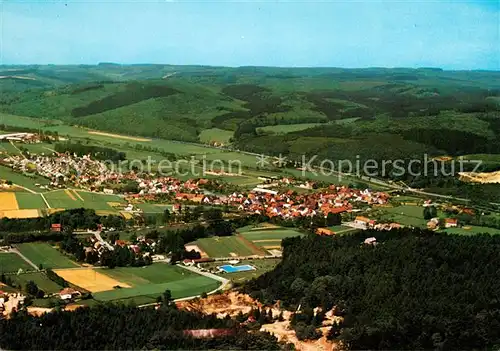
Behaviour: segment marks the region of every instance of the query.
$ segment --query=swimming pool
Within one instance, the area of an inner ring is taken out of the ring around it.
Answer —
[[[224,265],[219,267],[218,268],[227,273],[243,272],[246,271],[255,270],[255,267],[254,267],[250,265],[242,265],[238,266],[228,265]]]

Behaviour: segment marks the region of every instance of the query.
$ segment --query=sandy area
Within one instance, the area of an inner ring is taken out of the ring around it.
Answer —
[[[460,180],[468,182],[487,183],[500,183],[500,171],[495,171],[497,172],[481,173],[463,172],[459,172]]]
[[[137,137],[125,136],[117,134],[102,132],[92,131],[87,132],[90,134],[97,135],[105,136],[115,138],[129,140],[144,142],[148,142],[152,140],[150,139]]]
[[[100,273],[95,270],[91,269],[59,269],[53,271],[69,282],[75,285],[91,292],[97,292],[111,290],[113,289],[113,287],[118,285],[125,288],[131,287],[130,285],[123,283],[108,276]]]
[[[177,306],[182,309],[201,312],[207,314],[215,313],[219,318],[223,318],[228,314],[234,317],[241,311],[244,314],[249,312],[252,308],[262,308],[262,304],[252,298],[248,295],[231,291],[223,294],[216,295],[212,295],[204,299],[200,299],[178,302]],[[337,350],[337,345],[327,340],[325,336],[321,338],[317,340],[304,342],[297,339],[293,330],[288,327],[292,314],[291,312],[279,309],[279,303],[273,306],[266,306],[266,309],[272,308],[273,315],[278,316],[282,311],[285,321],[266,324],[261,327],[261,330],[268,331],[276,336],[280,341],[284,340],[295,344],[297,350],[315,351],[316,350]],[[320,330],[326,335],[330,328],[332,321],[337,318],[330,311],[326,314],[324,323]]]
[[[196,245],[185,245],[185,250],[188,251],[188,252],[193,250],[200,253],[201,257],[208,257],[208,255]]]
[[[17,210],[19,209],[15,193],[9,192],[0,192],[0,211],[11,210]]]

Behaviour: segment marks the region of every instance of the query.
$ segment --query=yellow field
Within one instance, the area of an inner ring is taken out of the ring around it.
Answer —
[[[51,209],[46,209],[46,210],[49,215],[52,214],[66,210],[62,208],[49,208]]]
[[[58,269],[53,271],[70,283],[82,288],[91,292],[97,292],[111,290],[118,285],[124,288],[128,288],[132,286],[116,280],[93,269],[86,268],[84,269]]]
[[[0,218],[6,217],[9,218],[35,218],[40,217],[39,211],[35,209],[24,209],[22,210],[0,210]]]
[[[92,131],[87,132],[90,134],[97,135],[105,136],[115,138],[129,140],[144,142],[151,141],[151,139],[135,137],[126,136],[115,134],[102,132]]]
[[[65,189],[64,191],[66,194],[67,195],[74,201],[76,201],[77,200],[73,194],[69,189]]]
[[[107,202],[108,205],[112,207],[122,207],[123,205],[123,203],[117,202]]]
[[[120,211],[120,213],[124,218],[128,220],[133,218],[133,216],[130,212]]]
[[[276,249],[279,250],[281,249],[281,246],[264,246],[265,249],[268,250]]]
[[[17,210],[19,209],[15,194],[16,193],[6,192],[1,192],[0,195],[0,211],[11,210]]]

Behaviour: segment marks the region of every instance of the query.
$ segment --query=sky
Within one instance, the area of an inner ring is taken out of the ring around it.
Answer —
[[[376,1],[372,0],[356,1],[204,1],[171,0],[153,1],[101,0],[31,1],[0,0],[1,35],[0,40],[0,62],[4,64],[96,64],[100,62],[134,63],[195,64],[223,66],[356,67],[440,67],[446,69],[500,69],[500,2],[496,0],[472,1]]]

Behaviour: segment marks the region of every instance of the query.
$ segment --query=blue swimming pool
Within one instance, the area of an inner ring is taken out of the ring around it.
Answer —
[[[242,265],[238,266],[228,265],[224,265],[219,267],[219,269],[220,269],[227,273],[243,272],[246,271],[255,270],[255,267],[254,267],[250,265]]]

